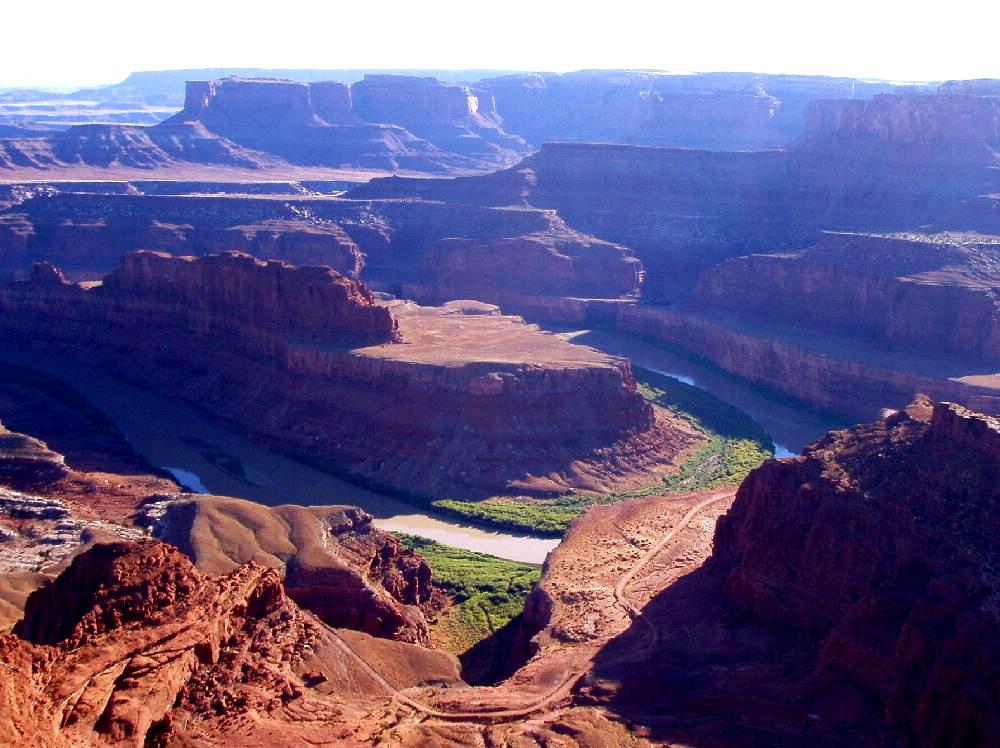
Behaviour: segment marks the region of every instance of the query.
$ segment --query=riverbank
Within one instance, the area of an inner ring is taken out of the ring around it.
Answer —
[[[613,494],[572,494],[550,499],[504,497],[475,502],[440,499],[416,505],[337,477],[329,472],[272,451],[215,422],[191,406],[110,377],[84,364],[36,355],[0,354],[0,360],[39,370],[68,384],[119,427],[135,450],[154,467],[170,472],[179,482],[195,492],[237,496],[268,505],[291,503],[309,505],[354,504],[371,513],[381,528],[517,562],[542,563],[572,521],[591,505],[613,503],[627,498],[735,484],[766,457],[798,455],[802,447],[846,423],[799,408],[764,393],[730,375],[629,334],[599,330],[559,330],[561,336],[631,360],[648,399],[685,420],[705,437],[703,444],[659,482],[639,490]]]
[[[272,506],[289,503],[307,505],[350,504],[360,506],[375,517],[375,524],[382,529],[427,538],[451,546],[519,562],[540,564],[559,540],[514,533],[500,532],[444,517],[359,486],[259,446],[242,436],[213,422],[196,409],[176,399],[165,397],[110,377],[85,364],[33,354],[29,356],[2,351],[0,362],[37,370],[71,387],[119,428],[133,449],[153,466],[169,471],[189,487],[217,495],[234,496]]]
[[[460,518],[473,520],[509,530],[561,536],[573,521],[591,506],[614,503],[630,498],[688,492],[739,484],[749,472],[774,455],[775,447],[769,434],[751,417],[702,388],[640,367],[633,367],[642,394],[653,404],[666,409],[685,422],[702,437],[696,447],[690,451],[675,469],[663,475],[660,481],[640,490],[614,494],[580,493],[549,499],[526,497],[496,497],[476,502],[452,500],[436,500],[431,506]]]

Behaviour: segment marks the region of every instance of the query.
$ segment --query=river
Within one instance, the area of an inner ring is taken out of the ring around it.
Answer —
[[[846,427],[851,421],[817,414],[766,394],[740,379],[709,365],[695,362],[656,345],[641,337],[621,332],[551,328],[555,332],[568,339],[594,347],[610,354],[629,358],[634,366],[644,368],[706,390],[750,415],[768,432],[774,442],[777,457],[798,456],[804,446],[815,441],[829,431]]]
[[[87,365],[51,357],[3,353],[2,358],[14,364],[34,368],[69,384],[118,425],[134,448],[151,463],[171,472],[179,482],[196,492],[243,497],[267,505],[294,503],[308,505],[331,504],[358,504],[373,515],[377,527],[432,539],[446,544],[517,561],[540,563],[559,541],[484,529],[420,510],[404,502],[358,486],[264,448],[236,432],[212,422],[196,408],[176,398],[165,397],[113,378]],[[770,433],[775,442],[778,457],[792,455],[830,429],[845,425],[770,398],[735,378],[710,367],[697,364],[633,336],[615,332],[581,330],[561,331],[562,335],[613,354],[629,357],[634,364],[703,388],[751,415]]]
[[[353,484],[255,444],[247,438],[208,419],[203,413],[179,399],[162,396],[113,378],[84,364],[39,355],[21,356],[4,352],[0,357],[8,363],[37,369],[71,386],[117,425],[138,453],[142,454],[149,462],[170,472],[186,487],[197,492],[245,498],[270,506],[291,503],[306,505],[350,504],[360,506],[373,515],[377,527],[427,538],[457,547],[522,562],[542,563],[548,552],[558,544],[558,540],[493,531],[422,511],[409,504]]]

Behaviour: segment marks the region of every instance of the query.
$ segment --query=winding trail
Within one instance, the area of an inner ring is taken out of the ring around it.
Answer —
[[[628,599],[626,592],[628,587],[639,572],[650,562],[686,528],[698,513],[707,507],[722,500],[732,498],[735,492],[735,487],[712,494],[694,506],[683,516],[678,524],[672,529],[639,560],[629,571],[620,578],[614,589],[615,603],[625,611],[631,620],[642,622],[650,632],[649,641],[638,654],[643,655],[649,652],[658,641],[659,631],[648,617]]]
[[[356,661],[370,676],[398,702],[426,716],[449,721],[504,721],[528,716],[567,696],[579,678],[589,670],[589,661],[582,666],[571,670],[557,685],[528,705],[509,709],[490,709],[463,711],[445,711],[415,700],[395,687],[376,670],[345,640],[331,629],[327,634],[328,641]],[[671,530],[658,542],[626,573],[619,580],[614,588],[615,604],[622,608],[632,621],[640,621],[649,629],[651,636],[639,654],[644,655],[651,651],[659,637],[658,629],[627,597],[627,589],[637,574],[682,532],[703,509],[718,502],[732,498],[736,490],[732,488],[711,494],[691,508]],[[632,654],[622,661],[631,661],[636,655]]]

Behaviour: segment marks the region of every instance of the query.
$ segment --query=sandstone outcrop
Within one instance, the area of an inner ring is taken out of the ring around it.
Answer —
[[[21,489],[50,484],[63,478],[68,474],[69,470],[62,455],[50,450],[44,442],[24,434],[9,431],[0,422],[0,483],[16,489]]]
[[[431,246],[421,260],[421,276],[429,278],[428,293],[433,300],[468,298],[501,304],[506,308],[515,309],[529,305],[533,296],[553,297],[570,296],[618,298],[635,294],[640,286],[643,275],[642,264],[625,247],[584,236],[540,234],[494,240],[460,239],[444,239]]]
[[[225,574],[250,561],[279,570],[290,598],[329,625],[366,632],[371,635],[430,646],[430,635],[422,609],[430,611],[440,603],[440,593],[431,587],[431,569],[419,555],[404,549],[395,537],[374,527],[371,516],[356,507],[333,506],[313,507],[292,506],[268,507],[235,498],[200,496],[196,499],[181,497],[144,506],[142,523],[148,525],[155,536],[184,550],[203,574]]]
[[[367,288],[326,268],[295,267],[234,254],[199,259],[140,252],[129,256],[102,284],[65,284],[45,266],[39,266],[32,280],[7,284],[0,289],[0,324],[11,344],[88,357],[117,374],[185,398],[277,447],[323,460],[360,478],[402,491],[434,495],[479,496],[508,492],[559,493],[578,487],[601,491],[653,483],[690,440],[638,394],[628,363],[542,332],[514,317],[462,314],[460,309],[377,304]]]
[[[966,162],[973,165],[980,165],[991,160],[1000,144],[1000,95],[995,90],[987,95],[965,95],[966,91],[954,93],[943,91],[936,95],[879,95],[868,101],[858,100],[848,101],[826,100],[813,105],[806,133],[807,141],[831,136],[842,143],[849,143],[854,157],[867,156],[870,148],[878,145],[880,159],[885,162],[902,159],[916,166],[914,148],[925,163],[943,160],[953,164]]]
[[[4,628],[18,618],[27,594],[66,566],[73,557],[97,542],[142,538],[142,530],[122,523],[139,502],[156,492],[176,489],[172,482],[153,476],[114,475],[112,484],[107,474],[79,472],[71,468],[64,457],[39,439],[7,429],[0,423],[0,628]],[[0,389],[0,409],[3,404],[3,389]]]
[[[49,449],[43,441],[0,428],[0,597],[6,598],[4,609],[22,604],[29,585],[37,586],[95,543],[141,538],[148,532],[181,549],[203,573],[219,575],[252,561],[278,570],[293,600],[328,624],[365,632],[380,637],[432,646],[424,612],[433,613],[445,603],[441,592],[431,585],[431,570],[421,556],[403,548],[395,537],[374,527],[371,516],[356,507],[336,506],[307,507],[297,506],[267,507],[240,499],[179,493],[173,482],[150,475],[121,475],[71,470],[64,456]],[[103,455],[111,469],[123,464],[115,449]],[[55,411],[33,404],[42,416]],[[69,423],[66,428],[71,436],[75,425]]]
[[[818,667],[844,673],[875,696],[882,708],[887,744],[989,745],[1000,738],[1000,726],[994,706],[1000,657],[993,636],[998,620],[996,503],[1000,497],[1000,422],[953,405],[919,400],[878,422],[830,434],[794,460],[768,462],[749,476],[740,488],[729,514],[718,522],[712,562],[727,570],[726,593],[730,600],[764,619],[802,629],[821,640]]]
[[[223,735],[250,734],[255,742],[304,741],[320,722],[326,739],[343,740],[352,736],[344,718],[364,714],[366,701],[384,698],[383,686],[353,659],[345,657],[342,640],[286,597],[277,571],[250,563],[222,577],[204,577],[175,549],[153,540],[139,543],[100,545],[77,558],[57,580],[32,594],[14,634],[0,635],[5,685],[0,702],[0,741],[60,745],[107,743],[136,745],[221,739]],[[454,660],[416,647],[352,634],[349,645],[370,652],[370,656],[396,662],[389,676],[399,688],[414,684],[414,677],[458,681]]]

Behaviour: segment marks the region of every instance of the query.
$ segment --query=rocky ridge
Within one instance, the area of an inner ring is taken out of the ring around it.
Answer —
[[[40,741],[52,745],[103,743],[140,745],[253,731],[260,740],[304,740],[319,718],[327,738],[349,739],[344,712],[358,714],[366,699],[382,697],[381,686],[343,655],[325,625],[287,599],[277,572],[251,563],[221,577],[204,577],[176,550],[155,540],[132,544],[99,545],[77,558],[56,581],[32,594],[14,635],[0,635],[6,686],[0,704],[0,736],[6,742]],[[407,685],[407,666],[417,664],[422,676],[457,681],[454,661],[405,644],[385,643],[355,634],[353,644],[398,660],[393,677],[401,687]]]
[[[693,293],[693,302],[705,307],[739,310],[741,315],[823,329],[844,336],[861,338],[890,349],[963,357],[967,361],[990,363],[1000,360],[1000,236],[919,234],[880,235],[844,233],[823,233],[815,245],[796,253],[750,255],[730,260],[701,274]]]
[[[292,506],[266,507],[240,499],[199,495],[198,499],[179,497],[143,505],[138,522],[150,528],[153,535],[185,551],[200,572],[215,575],[229,573],[249,561],[279,570],[288,594],[300,607],[310,611],[328,625],[362,631],[374,636],[432,646],[424,611],[430,612],[442,604],[441,593],[431,586],[431,569],[419,555],[403,549],[395,537],[374,527],[371,516],[356,507],[333,506],[313,507]]]
[[[846,674],[879,700],[888,741],[898,744],[989,744],[1000,736],[1000,724],[991,705],[1000,659],[991,634],[998,621],[997,563],[995,506],[1000,496],[1000,422],[957,406],[921,399],[875,423],[828,435],[794,460],[770,462],[751,474],[740,488],[729,514],[718,523],[712,562],[726,569],[725,593],[731,601],[765,619],[807,631],[821,641],[817,666]]]
[[[296,185],[272,185],[288,194],[280,196],[159,195],[157,184],[130,183],[116,186],[78,185],[16,190],[17,202],[0,214],[0,270],[22,278],[34,262],[48,260],[76,279],[95,279],[116,267],[124,254],[141,248],[196,256],[231,250],[247,252],[263,259],[282,259],[299,264],[325,264],[354,279],[361,274],[373,286],[413,297],[427,304],[476,295],[480,300],[517,304],[520,296],[547,297],[556,292],[576,297],[635,295],[642,283],[642,266],[629,249],[571,229],[553,211],[500,209],[395,201],[335,200],[296,191]],[[194,184],[173,189],[217,189]]]

